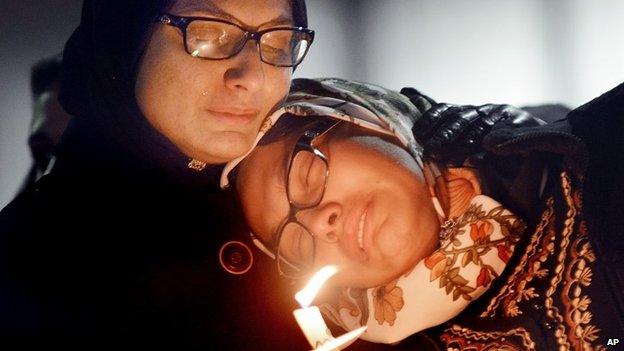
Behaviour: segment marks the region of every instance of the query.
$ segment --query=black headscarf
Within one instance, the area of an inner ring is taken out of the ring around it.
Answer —
[[[157,169],[177,180],[185,182],[215,183],[220,167],[209,167],[203,172],[192,172],[186,167],[190,159],[161,134],[154,129],[141,113],[134,94],[135,80],[139,64],[157,16],[168,9],[175,0],[84,0],[81,22],[66,44],[63,59],[63,70],[60,97],[61,104],[75,118],[58,150],[60,165],[64,158],[92,159],[102,163],[102,157],[125,164],[144,164],[149,170]],[[307,26],[305,0],[292,0],[292,7],[295,26]]]

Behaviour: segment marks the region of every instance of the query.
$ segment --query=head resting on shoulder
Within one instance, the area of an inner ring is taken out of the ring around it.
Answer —
[[[279,272],[310,274],[328,264],[337,265],[338,273],[326,285],[334,287],[322,306],[326,315],[347,330],[366,325],[370,328],[363,338],[372,341],[393,343],[417,331],[448,321],[489,288],[493,279],[502,272],[524,227],[522,222],[496,201],[482,194],[478,173],[469,167],[450,167],[423,162],[420,144],[403,133],[409,124],[397,123],[404,111],[412,111],[411,118],[419,118],[418,112],[402,106],[403,100],[386,90],[363,83],[321,79],[310,83],[306,91],[286,104],[285,113],[238,167],[235,182],[247,221],[260,249],[277,259]],[[478,253],[473,257],[458,257],[456,250]]]

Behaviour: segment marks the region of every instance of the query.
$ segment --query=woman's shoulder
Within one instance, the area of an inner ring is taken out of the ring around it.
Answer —
[[[622,136],[624,129],[624,83],[623,83],[583,105],[575,109],[568,114],[568,120],[572,127],[572,132],[582,138],[590,147],[595,144],[610,144],[622,150],[624,143]]]

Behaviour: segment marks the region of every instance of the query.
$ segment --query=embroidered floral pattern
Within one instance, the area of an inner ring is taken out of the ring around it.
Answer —
[[[339,311],[345,310],[353,317],[359,317],[359,325],[366,325],[369,318],[369,310],[366,289],[348,288],[350,289],[336,289],[338,296],[334,299],[333,303],[326,303],[321,306],[321,312],[335,323],[345,329],[350,329],[342,323]],[[374,315],[375,319],[380,325],[386,324],[393,326],[398,313],[404,307],[403,291],[400,287],[396,286],[398,279],[388,284],[376,288],[372,291]]]
[[[599,336],[600,329],[591,324],[593,316],[589,308],[591,303],[591,299],[588,295],[584,294],[582,289],[591,285],[593,274],[590,264],[594,262],[596,258],[588,239],[586,225],[584,221],[580,221],[578,228],[578,237],[572,242],[570,252],[570,263],[566,265],[564,276],[563,297],[563,302],[565,309],[564,321],[566,325],[570,327],[567,332],[568,339],[572,346],[576,349],[584,350],[593,348],[592,342],[596,341]],[[572,198],[568,200],[568,204],[580,208],[582,205],[582,197],[580,191],[572,192]]]
[[[459,217],[467,211],[470,206],[472,199],[477,195],[481,194],[480,184],[476,181],[472,181],[468,179],[475,179],[470,175],[472,171],[462,168],[448,168],[443,176],[446,182],[446,187],[450,201],[449,205],[450,213],[448,214],[448,218],[455,218]],[[437,181],[441,181],[439,177]]]
[[[492,278],[490,272],[490,270],[486,268],[481,268],[480,272],[477,278],[477,287],[481,286],[485,287],[489,286],[490,283]]]
[[[363,289],[354,288],[345,290],[341,289],[341,293],[351,298],[346,298],[346,296],[339,301],[339,309],[346,308],[352,316],[356,317],[360,314],[362,318],[368,319],[368,305],[366,302],[366,291],[367,290]]]
[[[483,221],[480,220],[470,224],[470,236],[475,243],[481,243],[486,241],[487,237],[491,235],[493,231],[493,227],[491,223],[487,220]]]
[[[350,288],[346,289],[336,289],[337,297],[334,297],[333,303],[326,303],[321,306],[321,311],[336,324],[341,326],[346,329],[349,329],[342,324],[339,311],[345,310],[353,317],[359,317],[359,325],[366,325],[369,318],[369,306],[366,293],[367,289],[355,288]],[[403,291],[400,287],[396,286],[398,279],[388,284],[372,290],[374,315],[376,321],[381,325],[386,323],[393,327],[397,314],[404,306]]]
[[[511,255],[514,245],[519,239],[526,227],[525,223],[507,211],[501,206],[495,207],[488,211],[483,210],[481,204],[471,204],[460,218],[455,220],[455,226],[446,230],[450,231],[447,241],[443,246],[424,260],[424,264],[430,271],[430,281],[439,280],[439,287],[445,289],[447,295],[452,294],[453,301],[462,298],[469,301],[473,299],[471,295],[478,287],[487,288],[493,279],[499,275],[491,265],[484,263],[483,256],[495,249],[500,260],[506,263]],[[473,277],[464,276],[459,270],[470,264],[479,267],[478,273]],[[473,244],[466,246],[462,246],[462,241],[457,237],[468,234]],[[492,239],[495,225],[499,226],[502,237]]]
[[[523,313],[519,303],[541,296],[536,287],[528,285],[536,279],[550,278],[543,294],[543,307],[535,303],[534,307],[543,308],[552,326],[552,335],[561,350],[605,350],[604,346],[592,344],[598,340],[600,329],[592,324],[593,315],[590,310],[592,299],[582,290],[592,284],[593,274],[591,264],[597,259],[588,240],[586,223],[582,219],[582,196],[580,191],[573,191],[570,179],[563,171],[560,176],[563,201],[567,207],[562,219],[563,227],[557,232],[553,207],[554,199],[550,198],[547,203],[548,206],[527,248],[514,272],[509,278],[497,297],[492,299],[481,317],[493,317],[501,310],[506,317],[514,317]],[[554,266],[552,271],[541,267],[551,259]]]
[[[498,256],[500,259],[506,263],[508,262],[511,256],[512,252],[507,246],[503,245],[497,245],[496,248],[497,248]]]
[[[397,280],[391,283],[377,288],[373,291],[374,315],[377,322],[381,325],[387,322],[390,326],[394,325],[396,318],[396,313],[401,310],[404,304],[403,296],[403,292],[401,288],[396,286]]]
[[[484,332],[474,331],[454,324],[451,328],[446,329],[440,337],[442,341],[446,346],[448,350],[475,351],[498,351],[535,350],[535,343],[528,332],[523,328],[517,328],[504,332],[496,331]]]
[[[554,199],[550,197],[547,201],[547,209],[543,212],[541,220],[531,238],[531,241],[526,249],[519,263],[505,285],[497,296],[491,300],[489,305],[486,310],[481,315],[481,317],[494,317],[497,309],[502,302],[504,306],[504,316],[513,317],[522,313],[516,304],[523,299],[521,295],[527,284],[535,278],[543,278],[548,274],[548,269],[542,269],[541,266],[547,259],[554,250],[554,229],[552,220],[554,212]],[[548,228],[547,235],[544,234]],[[546,236],[545,240],[541,239]]]
[[[350,288],[348,289],[335,289],[336,295],[332,302],[323,303],[320,308],[322,313],[329,318],[336,324],[341,326],[345,329],[349,329],[342,324],[338,311],[345,309],[353,317],[359,317],[359,325],[366,325],[369,317],[369,306],[366,293],[366,289],[356,288]]]

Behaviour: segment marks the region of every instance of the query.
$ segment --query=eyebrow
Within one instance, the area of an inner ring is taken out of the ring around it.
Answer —
[[[284,25],[294,25],[294,23],[292,19],[284,15],[280,15],[280,16],[276,18],[266,22],[259,25],[258,28],[269,27]]]
[[[235,17],[220,8],[210,1],[204,0],[190,0],[177,11],[182,12],[208,12],[212,15],[238,24],[242,26],[244,23]],[[255,29],[274,26],[285,25],[294,25],[293,20],[289,17],[283,14],[275,18],[261,24],[257,27]]]
[[[212,3],[211,1],[201,0],[190,0],[177,10],[182,13],[187,12],[209,12],[210,14],[240,23],[240,21]]]

